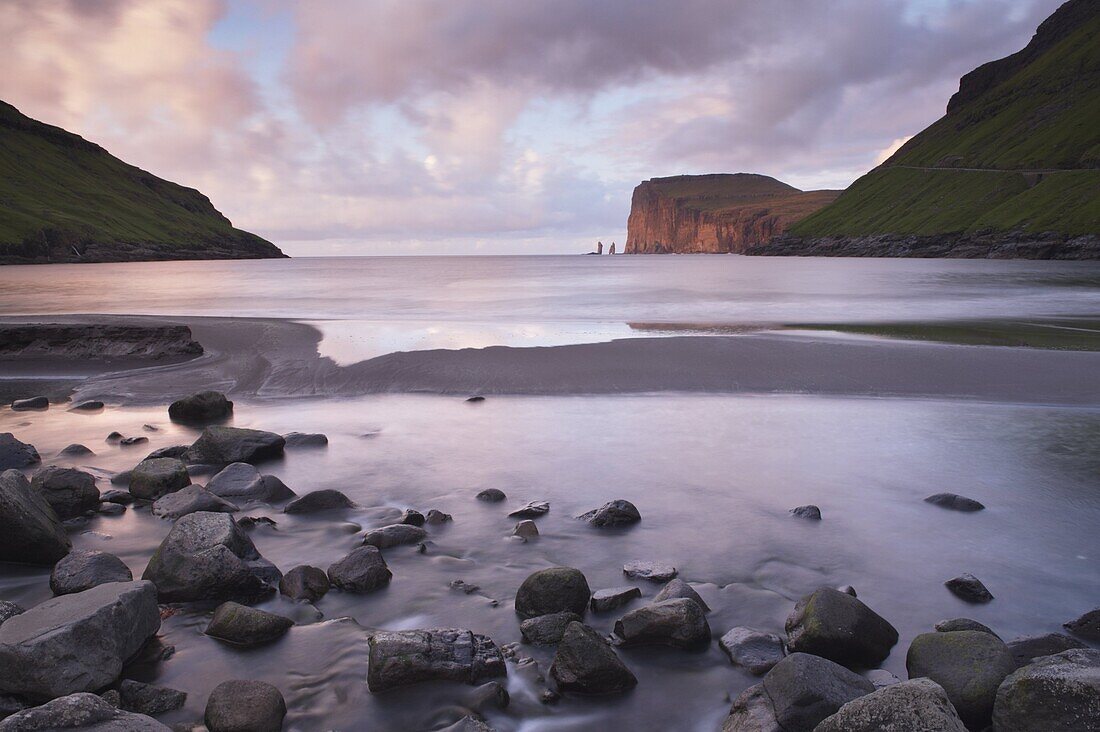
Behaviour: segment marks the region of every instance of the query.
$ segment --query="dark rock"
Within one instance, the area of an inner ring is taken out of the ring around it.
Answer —
[[[130,479],[132,474],[132,470],[127,470],[116,473],[110,477],[111,485],[122,486],[126,486],[128,490]]]
[[[920,678],[882,688],[846,703],[834,714],[826,718],[815,728],[814,732],[882,732],[888,730],[895,730],[907,732],[966,732],[966,728],[953,707],[942,687],[928,678]]]
[[[301,565],[293,568],[284,575],[279,584],[280,593],[295,600],[305,600],[309,602],[315,602],[325,595],[330,588],[330,582],[326,573],[319,568],[307,565]]]
[[[678,578],[668,582],[657,594],[654,598],[653,602],[659,602],[670,599],[681,598],[685,598],[693,600],[702,608],[704,612],[710,612],[710,608],[697,593],[688,583]]]
[[[393,524],[368,531],[365,535],[363,541],[364,545],[374,546],[383,549],[404,544],[414,544],[426,539],[427,533],[423,528],[404,524]]]
[[[553,567],[537,571],[527,577],[518,589],[515,601],[515,610],[520,617],[525,619],[565,611],[583,615],[587,608],[591,592],[585,577],[578,569],[564,567]]]
[[[289,502],[283,510],[288,514],[304,514],[330,510],[339,510],[352,508],[356,505],[342,492],[332,489],[323,489],[308,493]]]
[[[142,461],[130,472],[129,491],[133,497],[145,500],[155,501],[165,495],[185,488],[192,483],[186,467],[181,460],[173,458],[155,458]]]
[[[71,407],[70,411],[95,411],[103,409],[105,405],[102,401],[96,400],[87,400]]]
[[[864,677],[874,685],[876,689],[879,689],[896,684],[901,683],[901,680],[894,674],[884,669],[871,669],[864,674]]]
[[[264,474],[262,477],[265,493],[265,497],[260,499],[270,503],[275,503],[294,498],[297,494],[291,489],[280,479],[275,475]]]
[[[633,599],[641,598],[641,591],[638,587],[627,586],[597,590],[591,595],[590,608],[595,612],[605,612],[616,609],[625,605]]]
[[[281,637],[294,625],[294,621],[286,617],[230,601],[222,604],[217,607],[211,620],[204,632],[207,635],[232,644],[243,646],[255,646],[273,641]]]
[[[147,455],[146,459],[151,459],[168,457],[175,458],[182,458],[189,448],[187,445],[176,445],[159,448],[154,450]]]
[[[202,434],[191,446],[184,458],[189,462],[217,465],[226,465],[237,462],[254,463],[283,456],[285,441],[281,435],[265,431],[221,426],[212,426],[205,429]]]
[[[634,560],[623,565],[623,573],[629,577],[647,580],[653,582],[667,582],[675,578],[679,571],[675,566],[654,562]]]
[[[482,721],[472,716],[468,715],[454,723],[438,730],[435,732],[494,732],[494,730]]]
[[[11,410],[16,411],[44,410],[49,408],[49,401],[47,397],[43,396],[36,396],[27,398],[14,400],[11,405]]]
[[[65,457],[72,458],[88,456],[94,456],[94,452],[83,444],[73,443],[64,448],[58,453],[58,457]]]
[[[96,485],[95,478],[89,473],[72,468],[53,466],[47,466],[36,472],[31,481],[32,487],[41,492],[59,518],[63,520],[80,516],[97,508],[100,501],[100,493]]]
[[[1043,635],[1019,638],[1008,642],[1007,645],[1017,668],[1027,665],[1037,658],[1060,653],[1067,650],[1085,648],[1084,644],[1069,636],[1058,633],[1050,633]]]
[[[287,710],[284,698],[277,688],[265,682],[252,680],[232,680],[221,683],[210,693],[205,710],[204,721],[209,732],[281,732]]]
[[[612,527],[630,525],[638,522],[642,519],[636,507],[629,501],[619,499],[607,503],[599,508],[587,512],[576,517],[598,527]]]
[[[506,674],[506,665],[501,651],[489,637],[458,629],[425,629],[417,630],[375,632],[369,639],[368,688],[375,693],[400,686],[428,681],[453,681],[474,684]]]
[[[67,554],[71,547],[70,540],[56,514],[39,491],[33,489],[24,475],[16,470],[7,470],[0,474],[0,543],[0,561],[42,565],[52,565]]]
[[[1039,658],[1008,676],[997,690],[993,713],[993,728],[999,732],[1070,730],[1094,732],[1100,729],[1100,650],[1086,649],[1071,649],[1058,654]]]
[[[314,448],[327,447],[329,440],[325,434],[317,433],[306,433],[292,432],[284,435],[287,448]]]
[[[178,519],[150,560],[142,577],[155,583],[162,602],[181,602],[205,600],[251,599],[271,592],[270,582],[277,582],[280,576],[278,570],[260,556],[253,543],[227,513],[197,512]]]
[[[32,706],[32,704],[16,696],[0,694],[0,724],[5,719]]]
[[[217,496],[198,485],[192,484],[179,491],[165,495],[155,501],[151,509],[152,514],[163,518],[175,520],[189,514],[199,512],[216,512],[231,513],[239,510],[237,506]]]
[[[362,546],[355,549],[343,558],[329,567],[327,572],[331,585],[345,591],[358,592],[372,592],[390,583],[392,574],[378,548],[373,546]]]
[[[1091,642],[1100,643],[1100,607],[1085,613],[1076,619],[1063,624],[1063,626],[1072,633]]]
[[[130,446],[148,443],[148,438],[144,436],[132,436],[130,437],[125,437],[119,441],[121,446]]]
[[[831,588],[821,588],[799,600],[784,626],[788,635],[788,648],[793,653],[799,652],[815,654],[846,666],[875,667],[884,660],[898,640],[898,632],[892,625],[856,598]]]
[[[150,424],[144,424],[143,429],[150,432],[156,432],[160,431],[160,428],[154,425]]]
[[[480,586],[468,583],[461,579],[457,579],[449,582],[449,587],[453,590],[458,590],[468,595],[480,591]]]
[[[251,500],[265,500],[267,492],[261,475],[255,467],[247,463],[239,462],[230,464],[210,478],[205,489],[218,497]]]
[[[131,571],[118,557],[102,551],[94,550],[74,550],[57,562],[52,571],[49,582],[51,590],[57,596],[81,592],[99,585],[112,582],[131,582],[133,578]]]
[[[855,589],[852,585],[844,585],[837,587],[837,590],[853,597],[858,597],[857,591]]]
[[[774,707],[762,683],[746,688],[734,701],[722,727],[722,732],[785,732],[779,725],[776,719]]]
[[[437,525],[453,521],[453,517],[449,514],[433,509],[428,511],[426,518],[426,523],[429,525]]]
[[[535,522],[528,519],[519,522],[513,527],[512,535],[520,538],[525,541],[539,537],[539,531]]]
[[[475,403],[484,402],[486,398],[480,395],[475,395],[467,398],[465,401],[469,403]]]
[[[183,707],[187,698],[187,693],[173,689],[140,682],[128,679],[124,679],[120,684],[118,689],[120,697],[121,708],[127,711],[153,716],[157,716]]]
[[[483,490],[477,494],[476,498],[479,500],[493,503],[502,501],[506,499],[506,494],[501,490],[494,488],[489,488]]]
[[[406,509],[401,515],[396,523],[420,527],[424,525],[425,521],[424,515],[418,511],[411,509]]]
[[[772,705],[776,719],[783,730],[811,730],[825,718],[835,713],[847,702],[875,691],[873,685],[864,678],[829,660],[805,653],[793,653],[777,663],[764,677],[762,684]]]
[[[58,732],[62,730],[83,730],[87,732],[172,732],[170,728],[148,716],[120,710],[104,699],[91,693],[75,693],[52,700],[41,706],[30,708],[12,715],[0,722],[0,732]]]
[[[97,511],[99,514],[112,516],[121,514],[128,510],[126,506],[121,504],[108,502],[104,502],[99,505]]]
[[[13,617],[24,612],[23,608],[15,603],[7,601],[0,600],[0,624]]]
[[[686,598],[677,598],[648,605],[628,612],[614,624],[614,632],[624,646],[663,645],[688,649],[696,649],[710,644],[711,630],[703,610],[693,601]]]
[[[38,463],[42,460],[34,446],[20,441],[11,433],[0,433],[0,471],[11,469],[21,469]]]
[[[599,695],[621,693],[632,689],[637,683],[636,677],[624,664],[610,645],[596,631],[580,622],[572,622],[566,627],[549,671],[560,691],[589,695]]]
[[[567,626],[571,623],[581,621],[581,616],[573,612],[566,611],[547,614],[522,621],[520,625],[520,631],[524,642],[534,645],[554,645],[560,642]]]
[[[126,660],[133,656],[160,627],[160,617],[155,586],[147,582],[116,582],[97,586],[83,592],[57,597],[42,603],[0,625],[0,693],[16,694],[41,699],[48,699],[76,692],[102,689],[117,679]]]
[[[111,489],[101,493],[101,501],[106,502],[125,505],[131,504],[135,498],[127,491],[115,489]]]
[[[111,431],[105,439],[106,442],[117,442],[122,440],[124,436],[120,432],[116,431]]]
[[[926,676],[942,686],[967,727],[980,730],[989,724],[998,687],[1008,674],[1015,670],[1015,663],[1006,645],[999,639],[987,633],[976,631],[956,631],[947,633],[935,632],[918,635],[911,643],[906,659],[906,666],[910,679]]]
[[[934,627],[937,632],[953,632],[965,630],[984,632],[999,638],[995,632],[983,624],[971,619],[963,618],[955,618],[957,619],[944,620],[937,622]]]
[[[755,675],[764,675],[785,656],[783,640],[777,635],[745,627],[735,627],[722,636],[719,642],[720,647],[728,656],[732,664],[742,666]]]
[[[951,493],[938,493],[925,498],[925,502],[944,508],[964,512],[974,512],[982,510],[986,507],[978,501],[966,497]]]
[[[788,512],[797,517],[812,520],[820,520],[822,519],[820,508],[813,504],[796,507]]]
[[[967,602],[978,604],[991,602],[994,597],[979,579],[968,573],[964,573],[943,583],[954,595]]]
[[[200,423],[227,419],[232,415],[233,403],[227,399],[224,394],[213,391],[206,391],[183,398],[172,403],[169,407],[168,412],[170,419],[181,422],[192,423]]]
[[[277,522],[269,517],[263,516],[245,516],[237,520],[238,526],[243,529],[250,530],[258,526],[267,526],[274,529],[277,528]]]
[[[546,514],[550,509],[550,503],[543,501],[533,501],[518,509],[508,514],[509,517],[526,518],[534,518]]]

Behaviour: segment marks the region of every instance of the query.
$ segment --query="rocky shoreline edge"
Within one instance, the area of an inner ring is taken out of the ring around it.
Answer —
[[[748,247],[744,253],[751,256],[862,257],[911,258],[1027,259],[1044,260],[1100,260],[1100,235],[1091,234],[1076,236],[1055,233],[991,232],[921,235],[883,234],[860,236],[837,236],[809,238],[786,234],[776,236],[767,242]]]

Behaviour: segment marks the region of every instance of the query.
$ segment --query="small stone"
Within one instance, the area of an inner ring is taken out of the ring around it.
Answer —
[[[607,503],[598,509],[594,509],[576,517],[598,527],[614,527],[630,525],[639,522],[641,518],[639,511],[631,502],[622,499],[618,499]]]
[[[319,568],[307,565],[300,565],[288,571],[280,581],[279,587],[280,593],[295,600],[305,600],[309,602],[315,602],[324,596],[330,588],[330,582],[326,573]]]
[[[117,557],[106,552],[95,550],[74,550],[57,562],[51,573],[49,583],[55,596],[77,593],[105,583],[116,582],[129,582],[133,580],[131,570]]]
[[[73,443],[62,449],[58,454],[59,457],[78,458],[76,457],[95,456],[94,452],[83,444]]]
[[[426,523],[429,525],[437,525],[452,521],[453,517],[449,514],[433,509],[428,511],[426,518]]]
[[[130,437],[126,437],[120,440],[120,445],[125,446],[130,446],[148,443],[148,438],[144,436],[132,436]]]
[[[820,520],[822,519],[820,508],[813,504],[796,507],[788,512],[797,517],[812,520]]]
[[[967,630],[984,632],[999,638],[995,632],[988,627],[974,620],[965,618],[955,618],[957,619],[944,620],[937,622],[933,628],[938,632],[951,632]]]
[[[355,549],[339,561],[330,566],[327,572],[331,585],[343,590],[362,593],[374,591],[388,584],[392,578],[392,574],[378,548],[373,546],[362,546]]]
[[[128,491],[115,489],[110,489],[101,493],[101,501],[126,505],[133,503],[134,498]]]
[[[343,493],[334,489],[324,489],[308,493],[289,502],[284,509],[284,513],[291,514],[305,514],[331,510],[340,510],[352,508],[356,505]]]
[[[478,403],[486,401],[486,397],[479,395],[469,396],[465,401],[468,403]]]
[[[450,582],[449,587],[453,590],[460,591],[467,595],[472,594],[481,590],[479,585],[467,583],[464,580],[458,579]]]
[[[524,642],[533,645],[554,645],[560,642],[569,623],[581,621],[581,616],[573,612],[564,611],[539,616],[522,621],[520,625],[520,631]]]
[[[158,427],[154,425],[150,424],[144,424],[143,429],[150,432],[156,432],[160,431]]]
[[[207,635],[232,644],[243,646],[255,646],[273,641],[283,636],[294,624],[293,620],[286,617],[230,601],[222,604],[215,611],[213,617],[204,632]]]
[[[654,562],[635,560],[626,563],[623,568],[623,573],[632,578],[642,579],[659,583],[667,582],[675,578],[678,573],[678,569],[670,565]]]
[[[27,398],[14,400],[11,405],[12,411],[20,411],[41,410],[48,409],[49,405],[49,401],[47,397],[43,396],[35,396]]]
[[[955,595],[964,601],[977,604],[987,603],[993,600],[993,596],[980,580],[968,572],[944,582],[945,586]]]
[[[947,509],[963,512],[976,512],[984,509],[985,507],[982,503],[966,497],[951,493],[938,493],[925,498],[925,502]]]
[[[274,529],[277,528],[277,522],[269,517],[263,516],[247,516],[238,519],[238,525],[243,529],[250,530],[258,526],[266,526]]]
[[[533,501],[518,509],[508,514],[509,517],[524,518],[534,518],[546,514],[550,509],[550,503],[543,501]]]
[[[502,501],[506,499],[506,494],[501,490],[494,488],[489,488],[483,490],[477,494],[476,498],[479,500],[493,503]]]
[[[729,658],[732,664],[742,666],[756,676],[765,674],[785,656],[783,640],[777,635],[742,626],[731,629],[719,640],[719,645]]]
[[[595,612],[607,612],[620,607],[641,596],[641,591],[638,587],[628,586],[618,587],[598,590],[591,595],[590,607]]]
[[[123,439],[124,436],[118,431],[111,431],[107,436],[104,441],[111,442],[117,442]]]
[[[512,535],[527,540],[533,539],[539,536],[537,525],[534,521],[528,519],[518,522],[513,529]]]
[[[284,698],[277,688],[265,682],[249,680],[231,680],[219,684],[211,693],[205,709],[204,722],[210,732],[281,732],[287,710]]]
[[[287,448],[320,448],[327,447],[329,441],[326,435],[321,433],[308,433],[292,432],[284,435]]]
[[[670,599],[681,598],[685,598],[693,600],[702,608],[704,612],[710,612],[710,608],[694,589],[686,582],[679,578],[675,578],[668,582],[657,594],[654,598],[653,602],[659,602]]]
[[[425,518],[423,514],[418,511],[411,509],[406,509],[399,517],[397,521],[398,524],[404,524],[414,526],[423,526],[425,522]]]
[[[100,514],[107,516],[115,516],[120,515],[127,510],[127,506],[118,503],[102,502],[96,511]]]
[[[414,544],[426,539],[427,532],[421,527],[404,524],[393,524],[368,531],[365,535],[363,541],[364,545],[368,545],[384,549],[404,544]]]
[[[582,615],[587,608],[591,594],[590,588],[583,573],[576,569],[567,567],[553,567],[537,571],[527,577],[518,589],[515,600],[515,610],[520,617],[525,619],[558,612],[567,611]]]

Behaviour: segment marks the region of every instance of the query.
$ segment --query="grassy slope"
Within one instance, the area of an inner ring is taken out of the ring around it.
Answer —
[[[738,173],[656,178],[647,182],[663,196],[674,199],[681,208],[712,213],[735,213],[742,209],[754,209],[766,204],[770,210],[777,214],[804,215],[804,211],[816,209],[835,198],[837,191],[813,191],[805,192],[771,177],[757,174]]]
[[[838,235],[911,234],[924,235],[991,230],[1053,231],[1069,235],[1100,232],[1100,42],[1100,12],[1094,12],[1070,31],[1063,31],[1053,44],[1010,77],[960,106],[912,139],[884,164],[857,181],[834,203],[792,227],[791,233],[808,237]],[[1005,171],[1075,169],[1036,177],[1016,172],[978,172],[951,168],[979,168]]]

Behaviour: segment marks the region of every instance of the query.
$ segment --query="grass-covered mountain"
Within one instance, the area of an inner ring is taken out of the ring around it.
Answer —
[[[286,256],[273,244],[255,235],[237,229],[198,191],[172,183],[119,160],[97,145],[65,130],[33,120],[0,100],[0,263],[94,262],[187,259],[266,258]]]
[[[945,116],[914,137],[882,165],[859,179],[833,203],[791,227],[789,235],[753,253],[873,256],[989,256],[1051,258],[1100,258],[1100,1],[1069,0],[1041,25],[1026,48],[1010,56],[984,65],[962,77],[959,91],[949,101]]]

